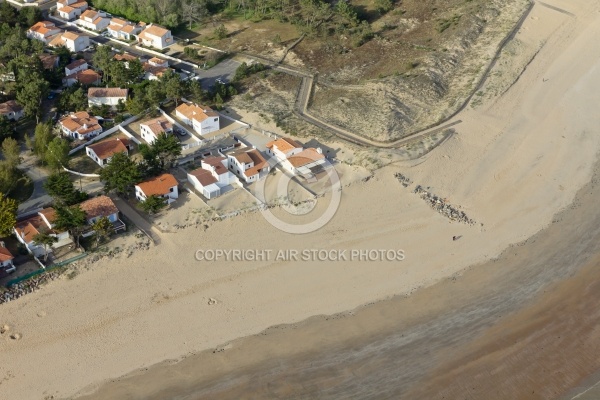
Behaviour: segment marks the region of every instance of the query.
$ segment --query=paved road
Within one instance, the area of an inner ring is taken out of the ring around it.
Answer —
[[[47,179],[48,174],[47,171],[36,166],[36,158],[30,155],[25,155],[23,157],[23,161],[18,167],[23,171],[32,179],[34,186],[34,190],[32,195],[29,199],[18,206],[18,214],[21,215],[29,213],[52,203],[52,198],[49,196],[44,188],[44,184]]]

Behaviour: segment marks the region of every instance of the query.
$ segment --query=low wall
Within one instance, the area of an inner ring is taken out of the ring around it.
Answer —
[[[95,142],[107,137],[112,134],[118,130],[123,131],[122,125],[127,125],[141,117],[141,115],[137,115],[131,117],[110,129],[105,131],[91,139],[85,143],[69,151],[69,155],[71,155]],[[138,140],[134,138],[131,138],[138,144],[140,144]],[[125,130],[125,134],[129,137],[132,136],[127,132]]]

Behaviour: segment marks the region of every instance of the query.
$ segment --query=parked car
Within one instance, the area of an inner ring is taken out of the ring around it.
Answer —
[[[183,136],[187,135],[187,132],[184,130],[176,127],[175,126],[174,131],[181,136]]]
[[[222,79],[218,78],[214,81],[217,83],[224,85],[225,83]]]
[[[101,36],[108,37],[110,37],[111,36],[109,32],[107,31],[103,31],[101,34]]]
[[[53,99],[55,98],[55,94],[51,92],[51,93],[48,94],[47,99]]]

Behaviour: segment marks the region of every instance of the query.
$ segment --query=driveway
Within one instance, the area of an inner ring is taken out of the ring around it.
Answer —
[[[26,214],[34,211],[52,203],[52,198],[47,193],[44,187],[44,183],[46,182],[48,175],[47,171],[36,166],[36,158],[30,155],[28,155],[23,157],[23,161],[18,167],[32,179],[34,188],[32,196],[18,206],[18,216]]]
[[[154,244],[159,244],[161,240],[160,236],[161,232],[156,228],[147,220],[142,216],[132,207],[127,202],[120,198],[115,195],[111,195],[111,200],[112,199],[119,210],[127,219],[132,222],[154,242]]]

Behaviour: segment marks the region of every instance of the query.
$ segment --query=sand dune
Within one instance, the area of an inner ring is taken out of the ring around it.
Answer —
[[[247,214],[212,225],[207,231],[192,228],[162,235],[160,245],[127,258],[116,258],[72,279],[54,282],[45,289],[2,306],[0,310],[0,326],[5,324],[21,336],[19,341],[0,335],[0,398],[38,399],[47,396],[64,397],[93,390],[99,383],[168,359],[174,360],[205,349],[214,348],[236,338],[260,332],[269,326],[300,321],[314,315],[336,313],[398,294],[407,294],[464,270],[468,266],[495,257],[510,244],[526,239],[550,223],[554,214],[571,203],[578,189],[590,180],[599,144],[600,48],[596,45],[600,32],[600,1],[553,1],[555,7],[567,9],[574,17],[537,4],[518,35],[546,42],[519,80],[499,99],[461,113],[458,134],[420,161],[386,167],[376,172],[373,179],[343,188],[341,206],[332,221],[318,232],[300,236],[281,233],[266,222],[259,213]],[[197,249],[318,249],[341,250],[364,249],[405,250],[405,261],[289,262],[271,260],[267,262],[198,262],[193,258]],[[472,226],[449,222],[393,177],[396,170],[463,210],[479,224]],[[540,30],[537,26],[555,26],[554,30]]]

